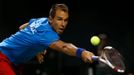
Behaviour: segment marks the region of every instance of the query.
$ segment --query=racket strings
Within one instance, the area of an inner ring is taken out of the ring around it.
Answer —
[[[107,51],[106,49],[105,54],[107,58],[109,62],[110,60],[110,63],[114,66],[119,69],[125,69],[124,65],[121,54],[116,50],[112,49],[108,50]]]

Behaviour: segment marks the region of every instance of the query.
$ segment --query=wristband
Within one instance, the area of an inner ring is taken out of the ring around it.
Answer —
[[[82,48],[78,48],[76,52],[76,55],[79,59],[81,57],[81,53],[85,50]]]

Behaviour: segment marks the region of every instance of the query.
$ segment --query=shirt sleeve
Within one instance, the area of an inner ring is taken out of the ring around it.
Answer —
[[[42,43],[43,45],[48,47],[50,45],[54,42],[58,41],[60,38],[56,32],[52,31],[46,31],[44,32],[42,33],[44,34],[40,34],[40,39],[41,37],[40,41],[41,45]]]

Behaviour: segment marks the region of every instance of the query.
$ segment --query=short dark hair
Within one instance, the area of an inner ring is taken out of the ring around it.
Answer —
[[[51,8],[49,12],[49,16],[53,18],[55,17],[56,11],[58,9],[60,9],[65,12],[68,12],[69,10],[67,6],[68,5],[66,5],[62,3],[60,4],[54,4]]]

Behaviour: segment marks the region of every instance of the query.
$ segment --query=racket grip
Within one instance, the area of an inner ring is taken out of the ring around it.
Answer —
[[[92,56],[92,60],[96,61],[100,58],[98,56]]]

